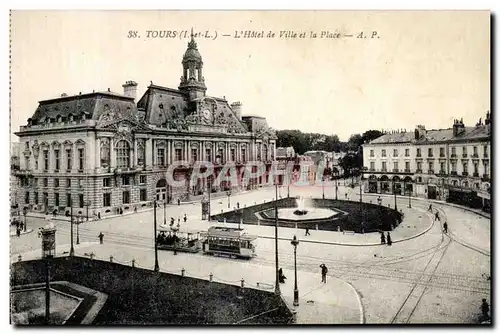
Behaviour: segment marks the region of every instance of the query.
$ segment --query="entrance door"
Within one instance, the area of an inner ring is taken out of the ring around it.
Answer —
[[[436,199],[437,197],[437,191],[436,186],[433,186],[429,185],[428,188],[428,199]]]
[[[157,182],[156,187],[156,200],[159,201],[163,201],[167,199],[167,183],[165,179],[161,179]]]

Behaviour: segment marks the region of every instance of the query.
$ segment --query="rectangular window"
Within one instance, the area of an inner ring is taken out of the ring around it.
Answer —
[[[207,162],[211,162],[212,160],[212,158],[211,149],[207,148],[206,150],[205,148],[205,158]]]
[[[375,170],[375,162],[371,161],[373,162],[370,162],[370,170],[373,171]]]
[[[147,201],[147,189],[140,189],[140,201]]]
[[[175,159],[176,161],[180,161],[183,160],[182,155],[182,149],[178,148],[176,148],[175,151]]]
[[[420,172],[422,169],[422,162],[417,162],[417,168]]]
[[[446,163],[442,162],[440,164],[440,171],[441,173],[445,173],[445,168],[446,170],[445,165],[445,164]]]
[[[66,187],[69,188],[71,187],[71,179],[67,178],[69,179],[66,179]]]
[[[83,148],[79,148],[78,150],[78,154],[79,160],[78,159],[79,164],[78,168],[79,170],[83,170],[84,168],[84,150]]]
[[[398,162],[393,162],[394,170],[394,172],[397,172],[398,170]]]
[[[27,192],[25,194],[25,204],[29,204],[30,202],[29,196],[30,198],[30,194],[31,193]]]
[[[60,168],[60,151],[58,150],[54,150],[55,164],[55,169],[57,172]]]
[[[488,148],[486,144],[483,148],[484,153],[484,157],[488,157]]]
[[[165,148],[158,148],[157,151],[157,162],[158,166],[165,166]]]
[[[428,148],[428,155],[429,157],[433,157],[433,149],[432,148]]]
[[[463,163],[463,171],[464,173],[468,173],[468,163]]]
[[[34,157],[35,166],[35,170],[38,170],[38,157]]]
[[[241,154],[242,158],[241,156],[242,162],[244,162],[245,164],[246,160],[246,149],[242,148],[241,150]]]
[[[59,187],[59,180],[60,179],[56,178],[54,180],[54,187],[57,188]]]
[[[71,193],[67,193],[66,196],[66,205],[67,207],[71,207],[72,205],[72,198]]]
[[[382,163],[382,171],[386,171],[387,170],[386,163],[384,160]]]
[[[488,175],[489,171],[488,167],[488,163],[484,163],[484,174]]]
[[[55,207],[59,207],[60,203],[59,198],[59,193],[54,193],[55,201]]]
[[[452,147],[451,149],[451,153],[452,155],[456,155],[456,147]]]
[[[478,174],[478,163],[474,163],[474,173],[477,174]]]
[[[71,149],[67,149],[69,150],[66,150],[66,160],[67,170],[71,170],[72,168],[72,154],[73,154]]]
[[[103,206],[106,207],[112,206],[111,205],[111,193],[103,193]]]
[[[462,149],[463,155],[466,156],[467,154],[467,148],[465,145]]]
[[[220,163],[224,163],[224,153],[223,149],[219,149],[218,152],[219,161]]]
[[[122,182],[122,186],[124,185],[128,185],[126,186],[130,185],[130,178],[127,176],[122,176],[121,178]]]
[[[396,157],[398,156],[398,151],[399,150],[395,149],[393,151],[393,156]]]
[[[39,204],[38,193],[39,192],[34,192],[34,204],[38,205]]]
[[[440,147],[440,157],[445,157],[445,149],[442,147]]]
[[[130,192],[128,191],[123,191],[123,204],[129,204],[130,202]]]
[[[382,149],[382,157],[386,157],[386,150],[384,149]]]
[[[417,157],[421,157],[421,149],[419,148],[417,148]]]
[[[434,163],[433,162],[429,162],[429,169],[430,171],[434,171]]]
[[[232,162],[236,161],[236,150],[235,148],[231,148],[230,151],[230,155],[231,161],[234,161]]]
[[[45,178],[43,180],[43,185],[44,187],[48,187],[48,180],[49,179]]]
[[[84,179],[79,179],[79,187],[82,188],[84,187]]]
[[[374,157],[374,150],[370,150],[370,157]]]
[[[44,150],[43,152],[44,166],[44,171],[47,171],[49,168],[49,154],[48,150]]]
[[[147,182],[147,176],[145,175],[140,175],[139,179],[139,183],[142,184],[146,184]]]
[[[410,149],[405,149],[405,156],[408,157],[410,156]]]
[[[473,154],[476,155],[477,155],[477,148],[475,145],[473,148]]]
[[[198,161],[198,150],[196,148],[192,148],[191,151],[191,156],[192,162],[194,162]]]
[[[79,194],[79,207],[82,208],[84,207],[84,196],[83,194]]]
[[[410,162],[405,162],[405,168],[407,172],[410,171]]]
[[[111,185],[111,178],[103,178],[103,187],[110,187]]]

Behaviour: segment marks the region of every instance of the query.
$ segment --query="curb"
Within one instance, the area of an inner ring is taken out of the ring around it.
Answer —
[[[34,229],[29,229],[26,231],[21,231],[20,235],[23,235],[28,234],[34,231],[32,230]],[[12,237],[16,237],[18,235],[15,232],[14,233],[10,233],[11,238]]]
[[[411,197],[411,200],[424,201],[428,202],[457,208],[462,209],[486,218],[491,219],[491,215],[489,216],[485,213],[479,212],[474,210],[474,209],[459,205],[458,204],[450,203],[442,201],[435,200],[422,198],[420,197]],[[383,194],[363,193],[363,196],[371,196],[376,197],[374,196],[387,197],[393,197],[393,195]],[[400,194],[400,197],[409,198],[406,196],[401,196]],[[359,196],[359,193],[355,193],[358,194]]]

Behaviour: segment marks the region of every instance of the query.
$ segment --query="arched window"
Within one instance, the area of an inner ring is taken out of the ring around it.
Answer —
[[[122,168],[129,167],[130,165],[130,146],[128,142],[124,140],[122,140],[117,143],[116,148],[116,154],[117,166],[118,168]]]
[[[109,139],[107,138],[102,138],[101,140],[100,155],[101,163],[101,167],[108,167],[110,164],[110,149],[109,144],[110,146]]]

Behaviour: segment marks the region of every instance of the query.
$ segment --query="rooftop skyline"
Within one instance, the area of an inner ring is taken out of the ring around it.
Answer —
[[[11,108],[11,140],[18,139],[13,133],[33,115],[40,101],[58,97],[63,93],[74,95],[106,90],[122,94],[122,84],[131,79],[138,83],[138,99],[151,83],[177,89],[182,71],[181,63],[189,38],[146,38],[147,31],[180,30],[220,34],[216,39],[195,38],[204,63],[203,69],[208,95],[242,102],[242,114],[266,117],[269,125],[276,129],[297,129],[302,131],[337,135],[345,142],[351,134],[373,129],[405,129],[411,132],[417,124],[423,124],[429,129],[450,128],[455,118],[462,118],[466,126],[473,126],[490,108],[490,33],[489,12],[327,12],[167,12],[145,11],[136,12],[60,11],[13,11],[12,15]],[[345,33],[376,30],[380,38],[356,39],[309,38],[299,39],[234,38],[235,32],[246,31],[302,31],[306,32],[339,31]],[[142,38],[127,38],[130,30],[139,32]],[[222,32],[233,37],[221,37]]]

